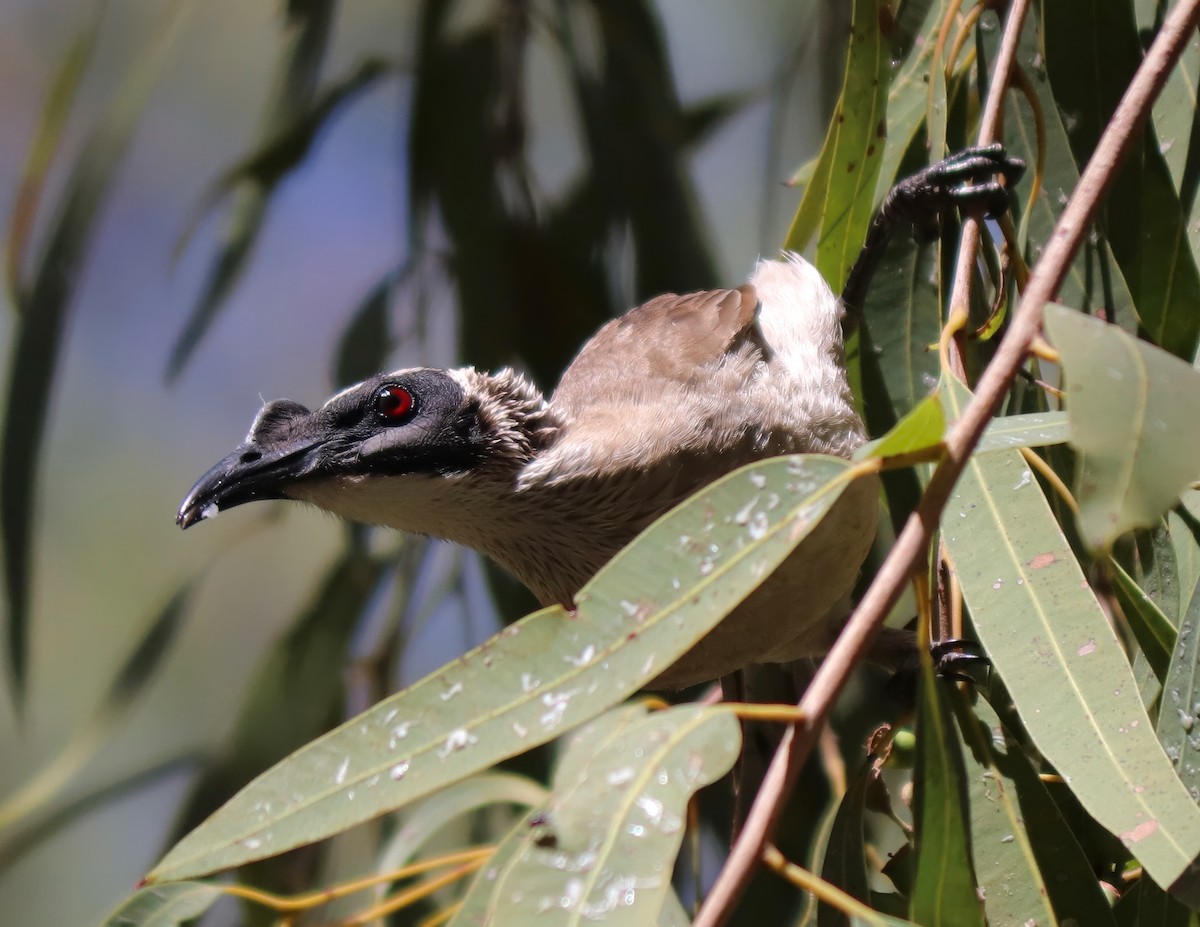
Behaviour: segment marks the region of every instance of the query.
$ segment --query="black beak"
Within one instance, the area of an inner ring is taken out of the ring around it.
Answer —
[[[177,524],[185,529],[224,510],[252,501],[286,498],[284,489],[289,483],[315,472],[322,441],[305,441],[289,446],[266,449],[252,441],[242,445],[214,466],[198,480],[182,502],[176,517]]]
[[[185,497],[176,516],[177,525],[185,529],[226,509],[251,501],[285,498],[287,485],[318,470],[328,432],[307,408],[289,400],[277,400],[267,404],[259,411],[243,444],[205,473]]]

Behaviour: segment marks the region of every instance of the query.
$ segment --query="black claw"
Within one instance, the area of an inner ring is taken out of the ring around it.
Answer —
[[[1009,158],[1000,144],[965,149],[899,182],[884,203],[884,209],[910,222],[924,235],[936,228],[942,214],[951,207],[966,208],[980,205],[992,216],[1000,216],[1008,209],[1007,188],[1020,178],[1026,167],[1019,159]],[[1001,175],[1005,181],[1002,185],[994,178]]]
[[[978,642],[962,639],[946,639],[932,644],[930,650],[938,675],[946,679],[976,683],[980,681],[977,674],[982,670],[985,679],[991,668],[991,661],[983,652]]]

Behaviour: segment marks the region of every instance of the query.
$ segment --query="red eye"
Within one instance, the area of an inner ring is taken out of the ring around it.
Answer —
[[[388,421],[394,422],[403,418],[413,407],[413,398],[411,393],[403,387],[392,385],[381,388],[376,395],[376,410],[380,417]]]

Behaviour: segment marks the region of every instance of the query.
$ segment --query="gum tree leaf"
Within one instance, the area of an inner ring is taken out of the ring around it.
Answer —
[[[886,136],[887,95],[890,76],[890,48],[879,26],[882,3],[878,0],[854,0],[851,33],[842,89],[816,168],[787,235],[785,249],[802,252],[814,235],[819,235],[815,265],[837,291],[844,284],[851,265],[859,254],[874,208],[874,193]]]
[[[1200,741],[1196,727],[1200,722],[1200,585],[1193,590],[1190,603],[1180,623],[1177,642],[1171,652],[1171,661],[1164,680],[1157,726],[1158,737],[1181,780],[1195,801],[1200,802]]]
[[[400,806],[551,739],[624,699],[683,655],[769,574],[809,534],[846,488],[851,464],[833,457],[799,456],[770,459],[745,467],[713,483],[651,525],[584,586],[570,615],[558,606],[542,610],[509,627],[478,648],[305,747],[259,777],[177,845],[151,873],[151,881],[185,878],[269,856],[325,837]]]
[[[941,679],[934,676],[931,660],[923,656],[917,706],[917,754],[913,780],[915,786],[913,812],[917,858],[914,886],[908,915],[914,922],[932,927],[966,927],[984,924],[984,914],[976,889],[976,879],[972,864],[963,784],[965,780],[962,752]]]
[[[1045,310],[1046,331],[1059,350],[1066,383],[1071,442],[1079,454],[1075,493],[1080,505],[1079,526],[1086,541],[1094,548],[1107,549],[1116,538],[1135,527],[1153,527],[1200,471],[1200,373],[1178,358],[1097,319],[1051,303]]]
[[[883,458],[920,451],[935,447],[940,444],[944,435],[946,422],[941,401],[935,391],[919,403],[883,437],[859,450],[855,456],[856,460],[868,457]]]
[[[735,716],[727,709],[696,706],[681,706],[652,713],[609,739],[571,779],[557,774],[544,825],[532,829],[497,881],[492,897],[491,924],[524,925],[534,921],[551,925],[582,925],[601,919],[606,924],[639,925],[654,921],[670,888],[670,875],[683,835],[687,803],[696,790],[717,780],[732,767],[741,746],[740,728]]]
[[[1068,784],[1083,807],[1136,855],[1152,878],[1187,903],[1200,904],[1200,884],[1194,862],[1200,853],[1200,810],[1180,782],[1155,737],[1124,651],[1088,584],[1038,484],[1020,455],[1012,451],[973,455],[942,516],[942,536],[965,597],[977,635],[1008,691],[1033,743]],[[957,381],[946,380],[947,417],[957,419],[970,393]]]

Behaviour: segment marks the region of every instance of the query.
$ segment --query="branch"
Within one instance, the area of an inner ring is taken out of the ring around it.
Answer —
[[[1181,0],[1166,19],[1105,130],[1032,275],[1011,324],[979,382],[977,393],[946,437],[946,455],[937,468],[916,511],[909,518],[867,593],[817,672],[798,706],[809,720],[803,729],[789,726],[727,862],[694,923],[694,927],[720,927],[728,919],[762,853],[820,727],[855,663],[866,649],[927,547],[951,492],[998,403],[1010,387],[1041,327],[1043,305],[1055,294],[1101,200],[1140,133],[1153,102],[1200,19],[1200,0]],[[1001,94],[1009,76],[997,74],[990,93]],[[1014,11],[1024,9],[1026,0],[1014,0]],[[1011,14],[1005,32],[1012,28],[1016,16]]]

